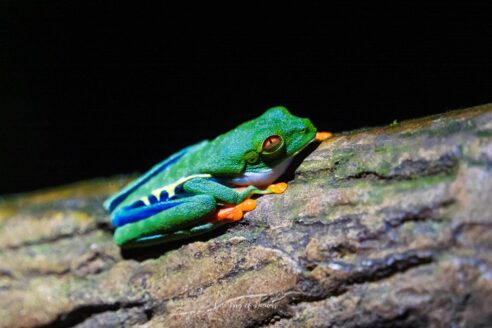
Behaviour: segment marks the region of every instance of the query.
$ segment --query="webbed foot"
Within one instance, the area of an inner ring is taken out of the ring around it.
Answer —
[[[269,185],[266,190],[271,193],[278,194],[284,193],[288,186],[288,184],[284,182],[280,182],[280,183]]]
[[[220,221],[224,220],[231,221],[238,221],[242,219],[245,212],[253,211],[256,207],[256,201],[252,199],[247,199],[240,204],[233,206],[220,209],[212,220],[213,221]]]

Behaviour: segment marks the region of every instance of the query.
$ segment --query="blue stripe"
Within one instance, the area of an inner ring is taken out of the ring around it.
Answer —
[[[112,223],[114,227],[119,227],[124,225],[130,223],[136,222],[147,218],[157,214],[165,210],[177,206],[183,202],[176,200],[160,202],[147,206],[140,200],[135,202],[128,206],[122,208],[113,213],[112,218]]]
[[[111,212],[120,204],[132,193],[137,189],[147,182],[152,178],[164,170],[168,167],[175,163],[180,159],[186,154],[194,149],[199,147],[208,141],[203,141],[199,143],[188,147],[172,155],[167,159],[151,168],[148,172],[133,182],[128,185],[118,193],[113,196],[104,202],[104,206],[107,210]]]

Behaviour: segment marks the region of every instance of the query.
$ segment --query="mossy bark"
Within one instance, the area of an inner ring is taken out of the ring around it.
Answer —
[[[491,327],[492,320],[492,104],[386,126],[338,134],[322,144],[301,163],[283,195],[271,195],[258,198],[258,207],[242,221],[199,239],[124,252],[114,245],[108,216],[101,206],[103,200],[127,182],[128,177],[95,180],[28,194],[5,197],[0,204],[0,327],[109,327],[132,326],[157,327],[267,327]]]

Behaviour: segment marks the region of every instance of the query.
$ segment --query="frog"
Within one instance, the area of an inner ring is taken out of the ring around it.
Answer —
[[[314,141],[323,141],[332,135],[328,132],[319,132],[308,118],[298,117],[290,113],[288,109],[282,106],[276,106],[267,110],[257,118],[245,122],[228,132],[220,135],[212,140],[206,140],[180,150],[157,164],[104,202],[104,206],[111,216],[111,222],[115,229],[114,242],[123,249],[153,245],[196,236],[213,230],[225,224],[241,220],[245,213],[252,211],[256,208],[255,196],[269,194],[282,194],[287,188],[287,182],[275,182],[288,169],[294,157]]]

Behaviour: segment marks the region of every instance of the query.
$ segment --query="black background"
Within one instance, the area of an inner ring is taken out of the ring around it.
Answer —
[[[226,131],[245,120],[255,117],[270,106],[282,104],[299,116],[310,117],[319,128],[336,132],[361,127],[388,124],[396,119],[401,120],[484,103],[492,102],[492,6],[486,2],[426,2],[426,6],[416,6],[411,2],[395,5],[377,5],[373,2],[349,5],[344,2],[324,2],[308,6],[284,2],[276,6],[248,2],[216,7],[189,2],[179,7],[160,1],[151,3],[132,1],[128,5],[107,1],[4,1],[0,9],[0,109],[1,113],[0,156],[0,193],[20,192],[90,178],[144,170],[184,146]]]

